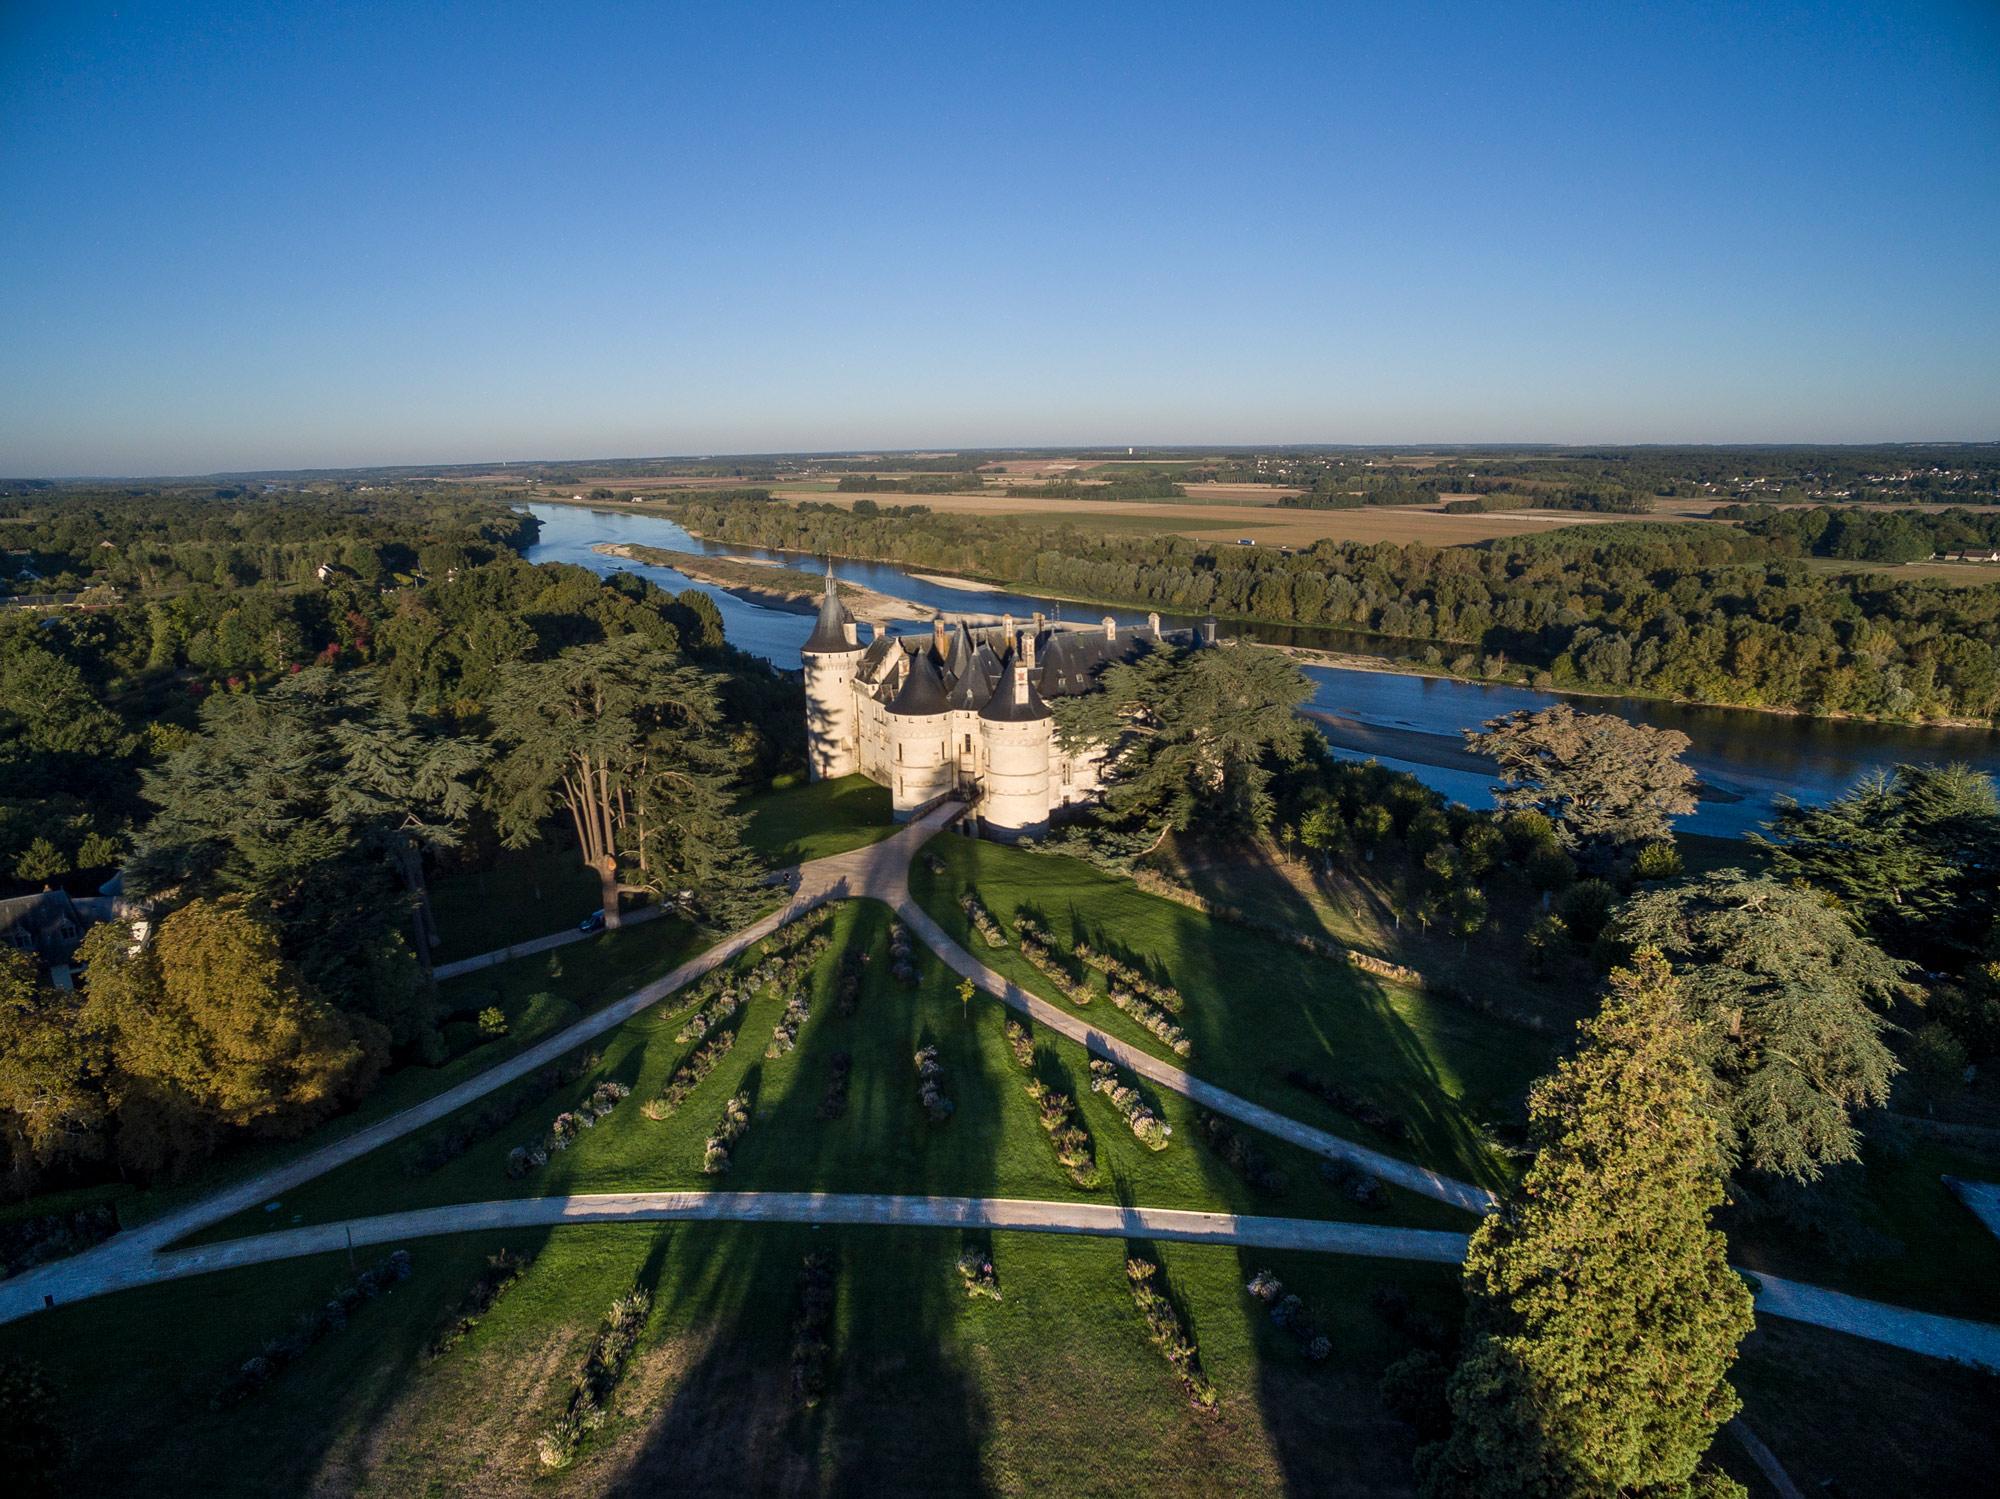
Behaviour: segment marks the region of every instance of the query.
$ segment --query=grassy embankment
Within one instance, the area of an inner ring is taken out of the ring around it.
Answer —
[[[758,991],[741,1014],[738,1044],[686,1104],[663,1121],[648,1120],[640,1109],[698,1043],[674,1040],[689,1006],[668,1002],[591,1043],[603,1062],[588,1075],[524,1112],[514,1123],[435,1172],[412,1174],[408,1158],[428,1138],[452,1132],[457,1116],[300,1188],[274,1213],[251,1210],[200,1235],[209,1242],[302,1222],[330,1221],[456,1201],[646,1189],[812,1190],[1067,1199],[1468,1228],[1468,1215],[1395,1191],[1381,1208],[1360,1208],[1324,1182],[1310,1154],[1262,1136],[1249,1136],[1288,1179],[1282,1191],[1254,1191],[1203,1144],[1194,1106],[1162,1089],[1142,1089],[1175,1133],[1166,1151],[1140,1146],[1108,1098],[1089,1091],[1088,1059],[1080,1045],[1039,1032],[1038,1076],[1075,1098],[1094,1142],[1101,1181],[1081,1187],[1058,1165],[1024,1087],[1027,1076],[1008,1050],[1002,1008],[982,996],[968,1008],[957,998],[955,976],[919,949],[917,986],[907,988],[889,976],[886,908],[869,901],[836,906],[824,927],[833,939],[811,973],[812,1013],[794,1052],[768,1059],[764,1051],[789,995],[775,990]],[[511,1147],[537,1139],[550,1120],[608,1078],[630,1085],[634,1095],[539,1172],[510,1180],[504,1166]],[[703,1145],[728,1097],[743,1088],[754,1097],[755,1118],[723,1178],[702,1174]],[[917,1106],[913,1054],[922,1045],[937,1045],[957,1112],[942,1126],[923,1122]],[[856,1014],[840,1016],[833,997],[840,957],[849,948],[869,954]],[[819,1117],[839,1053],[851,1061],[847,1108],[836,1120]],[[1343,1059],[1320,1069],[1346,1086],[1365,1083]],[[1190,1007],[1209,1002],[1208,990],[1189,982]],[[769,942],[737,961],[739,970],[752,966]],[[1414,1070],[1400,1080],[1407,1090],[1421,1085]]]

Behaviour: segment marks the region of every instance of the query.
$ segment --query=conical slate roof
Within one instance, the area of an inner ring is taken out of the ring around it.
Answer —
[[[954,679],[963,680],[972,664],[974,655],[969,633],[961,621],[953,632],[947,666]]]
[[[1002,674],[1000,682],[979,714],[982,720],[1005,722],[1024,722],[1050,719],[1052,714],[1036,690],[1034,682],[1035,671],[1031,669],[1025,674],[1025,687],[1017,691],[1017,675],[1011,658]]]
[[[859,651],[863,647],[848,638],[848,629],[853,621],[839,598],[830,560],[827,567],[824,595],[813,631],[802,647],[803,651],[825,653]]]
[[[968,652],[967,669],[958,675],[947,691],[947,706],[956,711],[979,711],[992,696],[996,679],[980,669]]]
[[[925,716],[944,713],[947,709],[944,685],[938,671],[927,650],[919,650],[911,656],[905,680],[894,701],[889,704],[888,711],[899,716]]]

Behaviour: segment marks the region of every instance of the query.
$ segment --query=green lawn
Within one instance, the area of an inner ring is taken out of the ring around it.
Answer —
[[[1108,1099],[1090,1092],[1083,1048],[1044,1031],[1039,1067],[1045,1080],[1077,1097],[1096,1146],[1103,1184],[1082,1189],[1058,1166],[1004,1037],[1002,1008],[984,995],[962,1008],[953,975],[919,949],[919,984],[908,989],[888,975],[886,907],[851,901],[832,908],[826,928],[835,939],[810,976],[816,999],[796,1051],[772,1060],[763,1055],[785,1001],[778,991],[759,992],[744,1010],[738,1044],[687,1103],[664,1121],[647,1120],[640,1108],[696,1043],[673,1040],[687,1007],[669,1002],[592,1043],[603,1064],[438,1171],[412,1176],[405,1159],[424,1135],[387,1147],[291,1193],[274,1214],[254,1209],[201,1234],[209,1242],[294,1223],[326,1221],[446,1202],[635,1189],[817,1190],[1061,1198],[1467,1228],[1468,1216],[1415,1195],[1393,1192],[1382,1209],[1361,1208],[1327,1186],[1307,1152],[1259,1136],[1256,1143],[1289,1178],[1283,1193],[1255,1192],[1200,1141],[1195,1109],[1178,1095],[1147,1087],[1154,1105],[1176,1132],[1167,1150],[1155,1153],[1140,1145]],[[635,1094],[544,1169],[517,1180],[505,1175],[505,1156],[608,1077],[630,1084]],[[728,1097],[743,1085],[754,1089],[755,1117],[726,1178],[701,1173],[703,1145]],[[918,1107],[913,1053],[924,1044],[938,1045],[957,1113],[941,1126],[927,1123]],[[841,1017],[833,999],[839,957],[850,945],[870,954],[857,1014]],[[849,1104],[843,1118],[817,1117],[838,1052],[851,1057]],[[448,1118],[425,1133],[448,1134],[457,1122]]]
[[[737,809],[748,816],[747,841],[762,858],[776,865],[799,863],[871,844],[896,832],[889,790],[858,774],[833,781],[783,785],[742,799]]]
[[[1509,1169],[1484,1130],[1519,1120],[1526,1085],[1552,1064],[1556,1043],[1193,911],[1075,860],[956,837],[939,837],[926,847],[945,867],[938,875],[921,856],[912,868],[912,889],[926,909],[983,961],[1045,998],[1073,1010],[1014,948],[992,949],[971,932],[958,904],[961,893],[973,888],[1005,928],[1023,907],[1036,913],[1062,942],[1078,936],[1168,978],[1188,1000],[1181,1023],[1194,1043],[1188,1070],[1289,1115],[1491,1187],[1505,1183]],[[1302,1068],[1358,1094],[1405,1121],[1409,1139],[1399,1142],[1357,1123],[1283,1080],[1289,1068]],[[1110,1033],[1167,1057],[1163,1045],[1100,995],[1082,1014]]]

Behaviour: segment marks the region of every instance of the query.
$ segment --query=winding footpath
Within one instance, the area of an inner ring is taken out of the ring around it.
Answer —
[[[1157,1239],[1456,1263],[1466,1250],[1464,1234],[1327,1220],[1275,1218],[1082,1202],[777,1192],[631,1192],[455,1204],[285,1230],[175,1251],[167,1246],[236,1213],[255,1206],[431,1123],[623,1023],[828,900],[870,898],[884,902],[948,967],[1018,1012],[1104,1057],[1215,1112],[1324,1156],[1350,1162],[1393,1184],[1476,1214],[1493,1203],[1487,1190],[1371,1150],[1253,1103],[1100,1031],[982,965],[917,904],[908,887],[908,864],[918,847],[961,815],[962,806],[946,802],[874,845],[804,864],[787,877],[791,897],[784,905],[656,980],[508,1060],[432,1098],[71,1257],[0,1283],[0,1322],[12,1321],[52,1305],[204,1273],[337,1250],[468,1231],[615,1221],[738,1221],[981,1229]],[[1926,1354],[2000,1371],[2000,1327],[1883,1304],[1750,1271],[1758,1311]]]

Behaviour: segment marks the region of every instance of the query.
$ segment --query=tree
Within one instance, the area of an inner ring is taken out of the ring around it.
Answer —
[[[371,1081],[388,1049],[386,1031],[363,1018],[344,1016],[307,987],[295,967],[282,957],[276,935],[236,902],[193,901],[166,917],[149,943],[138,945],[122,923],[102,922],[88,933],[79,953],[90,967],[83,1022],[106,1039],[113,1103],[120,1115],[120,1154],[143,1169],[165,1169],[184,1163],[187,1151],[217,1126],[274,1135],[293,1135],[327,1117]]]
[[[1676,979],[1659,953],[1646,949],[1613,975],[1603,1009],[1583,1025],[1581,1050],[1533,1089],[1528,1110],[1539,1153],[1519,1186],[1475,1231],[1464,1266],[1467,1307],[1463,1353],[1447,1387],[1453,1422],[1448,1438],[1418,1453],[1419,1478],[1429,1499],[1542,1499],[1739,1492],[1699,1468],[1716,1431],[1740,1406],[1725,1376],[1752,1321],[1750,1294],[1726,1261],[1726,1244],[1709,1219],[1723,1199],[1723,1159],[1690,1021]]]
[[[1851,1118],[1854,1110],[1886,1103],[1897,1064],[1884,1039],[1891,1026],[1880,1011],[1911,993],[1907,964],[1886,956],[1821,895],[1764,877],[1724,870],[1684,885],[1642,893],[1622,906],[1611,930],[1622,943],[1659,949],[1677,969],[1697,1033],[1700,1059],[1711,1076],[1711,1101],[1726,1125],[1724,1143],[1731,1165],[1810,1182],[1828,1165],[1857,1158],[1858,1135]]]
[[[1268,830],[1275,812],[1269,761],[1295,762],[1304,754],[1308,732],[1294,711],[1312,692],[1311,684],[1289,660],[1276,651],[1238,643],[1194,650],[1160,649],[1108,669],[1101,679],[1103,691],[1057,701],[1056,738],[1064,750],[1108,746],[1103,814],[1084,836],[1095,853],[1112,862],[1126,862],[1157,844],[1169,832],[1199,827],[1207,837],[1249,836]]]
[[[16,1196],[31,1191],[44,1174],[101,1156],[104,1145],[105,1102],[99,1080],[100,1050],[63,994],[37,983],[34,959],[11,948],[0,948],[0,1144],[4,1144],[7,1187]]]
[[[583,863],[599,876],[607,926],[618,926],[621,892],[650,891],[720,920],[738,915],[754,889],[759,870],[741,841],[743,819],[733,811],[728,789],[734,764],[714,676],[640,637],[629,635],[570,649],[545,662],[518,663],[504,669],[492,711],[502,749],[492,776],[497,815],[508,846],[523,847],[537,839],[544,822],[557,808],[568,814]]]
[[[1992,872],[2000,866],[2000,797],[1992,778],[1959,763],[1941,766],[1898,765],[1892,772],[1866,775],[1834,802],[1817,809],[1782,803],[1769,826],[1773,836],[1751,835],[1751,840],[1769,851],[1773,874],[1830,892],[1890,950],[1938,966],[1961,967],[1983,944],[2000,909]]]
[[[1466,731],[1468,747],[1497,761],[1503,786],[1496,791],[1498,805],[1511,811],[1531,809],[1544,814],[1561,846],[1599,863],[1629,846],[1669,838],[1672,818],[1694,810],[1696,773],[1679,759],[1691,743],[1684,733],[1631,723],[1611,714],[1580,714],[1564,703],[1533,713],[1520,711],[1489,721],[1482,732]]]

